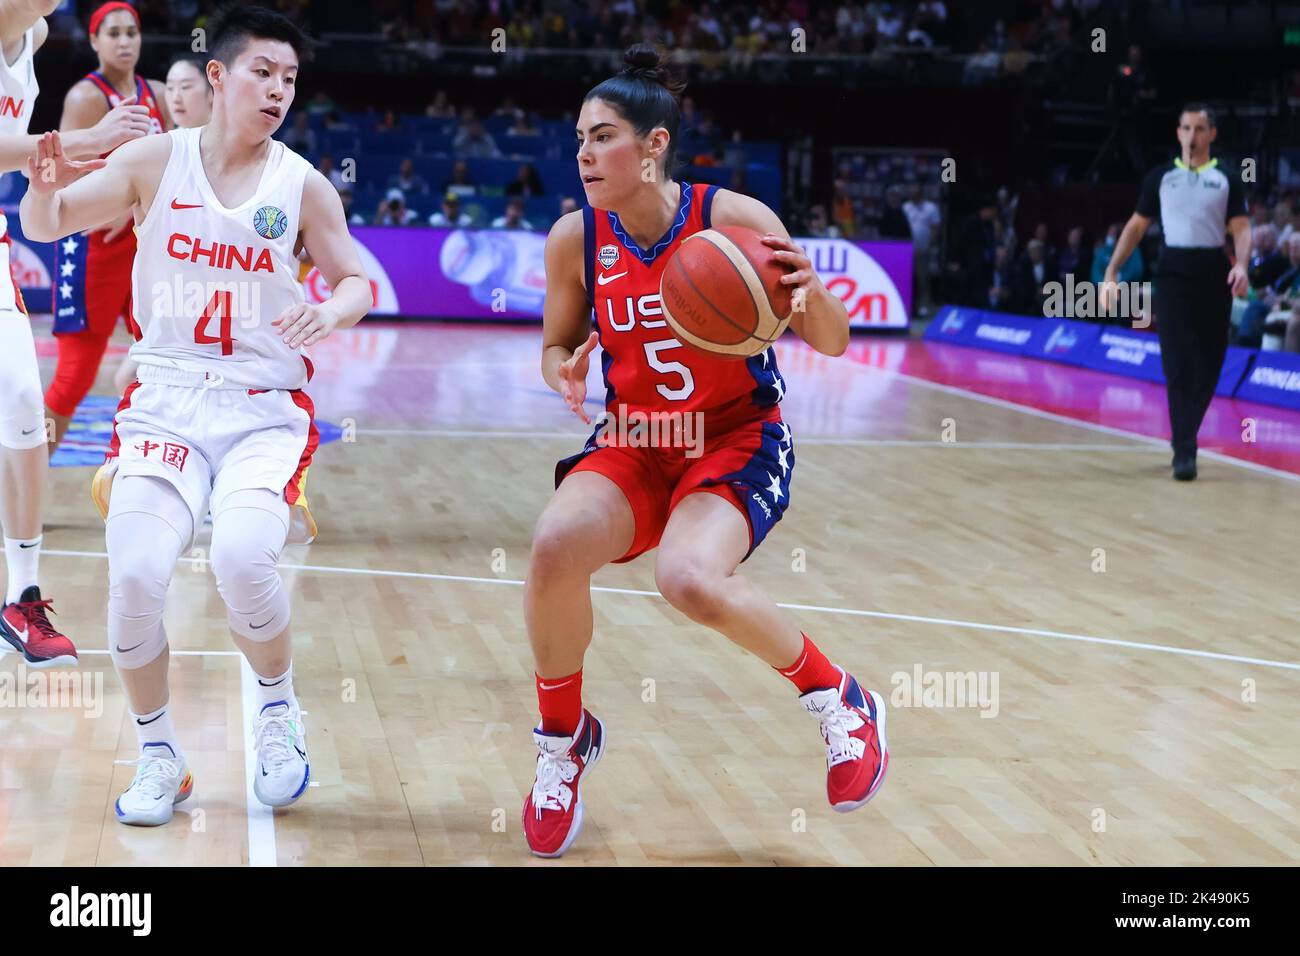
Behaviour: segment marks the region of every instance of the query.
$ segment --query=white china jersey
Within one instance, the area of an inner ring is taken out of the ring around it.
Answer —
[[[27,133],[39,88],[34,69],[33,58],[34,28],[29,28],[24,35],[22,48],[14,62],[10,64],[0,54],[0,135],[21,135]],[[25,310],[14,283],[10,260],[12,250],[8,237],[7,217],[0,210],[0,310]],[[9,175],[22,176],[21,171]]]
[[[139,364],[204,372],[210,381],[257,389],[301,389],[306,383],[311,365],[301,349],[290,349],[272,322],[287,308],[305,301],[294,248],[298,234],[301,199],[310,163],[274,139],[254,194],[235,207],[226,207],[217,199],[203,168],[198,145],[206,127],[170,130],[171,153],[152,204],[137,231],[137,249],[132,272],[133,312],[141,336],[129,353]]]

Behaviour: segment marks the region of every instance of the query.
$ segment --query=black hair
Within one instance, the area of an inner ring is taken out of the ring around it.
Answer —
[[[199,55],[187,53],[175,55],[168,64],[167,71],[163,74],[169,73],[172,67],[179,63],[186,63],[194,67],[197,71],[205,84],[210,85],[206,73],[206,64],[210,58]]]
[[[291,46],[301,61],[311,56],[311,41],[299,25],[276,11],[258,6],[239,6],[231,5],[221,10],[212,17],[208,25],[210,57],[230,66],[244,50],[251,39],[269,39],[283,42]]]
[[[1192,102],[1183,106],[1179,114],[1179,117],[1185,113],[1195,113],[1202,112],[1206,115],[1209,127],[1213,130],[1217,126],[1215,113],[1208,104],[1201,102]]]
[[[624,55],[625,68],[588,91],[583,100],[600,99],[611,104],[624,119],[631,123],[638,136],[644,136],[657,127],[664,127],[670,135],[665,160],[665,173],[670,174],[675,160],[681,116],[678,99],[686,83],[676,77],[668,67],[666,59],[649,43],[638,43],[628,48]]]

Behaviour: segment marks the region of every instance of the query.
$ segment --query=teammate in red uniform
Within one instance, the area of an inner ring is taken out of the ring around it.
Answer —
[[[736,570],[785,512],[794,460],[791,432],[778,411],[785,389],[772,348],[749,360],[728,360],[690,351],[675,338],[663,318],[658,293],[661,272],[685,237],[712,226],[743,226],[762,232],[775,257],[795,269],[783,279],[801,300],[790,325],[814,350],[840,356],[848,345],[848,318],[843,304],[826,289],[775,213],[759,201],[711,186],[676,182],[671,176],[680,116],[677,98],[680,90],[651,46],[639,45],[627,51],[627,69],[588,91],[577,122],[578,165],[590,207],[561,217],[547,239],[542,375],[583,421],[589,354],[597,342],[602,345],[607,417],[580,453],[557,464],[557,490],[536,525],[525,595],[525,618],[534,655],[541,724],[533,733],[539,752],[534,786],[524,802],[523,823],[529,847],[536,856],[559,856],[570,846],[582,823],[584,777],[607,747],[605,727],[581,702],[582,663],[593,629],[589,577],[605,563],[627,561],[657,546],[656,583],[667,601],[695,621],[710,626],[771,665],[797,686],[804,708],[819,717],[827,752],[827,794],[836,811],[855,810],[874,795],[888,767],[883,700],[830,661],[787,615]],[[655,448],[610,438],[612,422],[636,419],[635,412],[667,414],[684,426]],[[702,420],[702,445],[690,443],[692,412]]]
[[[51,453],[62,440],[78,404],[90,392],[118,317],[123,316],[131,330],[131,268],[137,246],[129,214],[84,235],[72,235],[58,242],[53,292],[54,331],[59,350],[55,375],[45,394],[47,416],[54,422]],[[140,77],[135,71],[142,47],[138,12],[127,3],[111,2],[97,7],[89,22],[90,41],[99,58],[99,67],[74,84],[65,97],[60,131],[93,127],[108,111],[124,102],[148,107],[152,133],[160,133],[172,127],[161,82]]]

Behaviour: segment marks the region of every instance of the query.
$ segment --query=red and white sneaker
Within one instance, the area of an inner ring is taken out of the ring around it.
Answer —
[[[42,599],[39,588],[34,585],[27,588],[17,602],[3,605],[0,609],[0,636],[22,655],[30,667],[41,668],[65,665],[74,666],[78,663],[77,652],[71,641],[55,629],[49,621],[46,612],[52,609],[52,601]]]
[[[539,751],[534,785],[524,804],[522,817],[525,836],[532,853],[540,857],[552,858],[561,856],[570,846],[579,833],[583,820],[583,805],[581,786],[584,777],[604,753],[606,742],[605,727],[599,719],[584,709],[578,728],[572,736],[548,735],[535,728],[533,735]]]
[[[862,690],[855,678],[841,670],[843,676],[840,687],[815,690],[801,696],[800,700],[805,709],[819,718],[823,737],[827,746],[827,794],[833,809],[839,812],[848,812],[864,805],[873,797],[883,782],[887,768],[889,755],[885,733],[886,716],[884,700],[875,692]]]

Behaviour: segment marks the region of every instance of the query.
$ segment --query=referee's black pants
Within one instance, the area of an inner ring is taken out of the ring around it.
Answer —
[[[1166,248],[1161,256],[1155,278],[1155,307],[1172,434],[1171,443],[1176,458],[1196,455],[1197,434],[1216,389],[1228,346],[1232,295],[1226,279],[1231,264],[1221,249],[1192,249]]]

